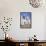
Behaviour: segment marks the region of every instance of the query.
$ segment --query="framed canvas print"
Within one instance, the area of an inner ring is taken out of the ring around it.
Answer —
[[[32,26],[32,16],[31,12],[20,12],[20,28],[31,28]]]

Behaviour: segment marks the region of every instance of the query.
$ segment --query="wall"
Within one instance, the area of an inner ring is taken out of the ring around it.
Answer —
[[[8,17],[12,17],[13,19],[12,25],[10,31],[7,32],[11,35],[13,35],[10,37],[14,37],[14,40],[16,37],[16,40],[28,40],[30,36],[31,37],[35,34],[36,34],[38,39],[40,40],[44,40],[45,38],[44,34],[45,32],[44,28],[45,30],[44,26],[45,28],[45,19],[44,21],[45,17],[46,13],[45,14],[46,10],[45,8],[32,8],[30,5],[28,0],[0,0],[0,18],[5,16]],[[32,28],[30,29],[21,29],[20,26],[20,13],[21,11],[25,11],[28,12],[26,11],[32,12]],[[0,36],[0,40],[1,39],[4,37]],[[3,35],[1,34],[2,32],[1,30],[0,34]]]
[[[45,25],[44,31],[45,29],[44,33],[44,37],[46,40],[46,14],[45,16],[45,22],[44,27]]]

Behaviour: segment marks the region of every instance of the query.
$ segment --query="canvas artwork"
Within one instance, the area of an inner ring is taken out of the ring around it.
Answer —
[[[20,28],[31,28],[32,26],[32,17],[30,16],[32,16],[31,13],[32,12],[20,12]]]

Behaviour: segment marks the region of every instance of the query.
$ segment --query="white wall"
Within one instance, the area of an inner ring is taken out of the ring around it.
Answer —
[[[10,31],[7,32],[11,34],[9,35],[11,35],[15,38],[17,39],[15,40],[26,40],[30,38],[28,37],[32,37],[35,33],[36,34],[38,39],[40,40],[44,40],[46,38],[44,37],[45,29],[44,31],[45,27],[44,29],[45,24],[45,20],[44,22],[45,18],[46,12],[45,14],[46,10],[45,8],[32,8],[30,5],[28,0],[0,0],[0,15],[1,17],[5,16],[8,17],[12,17],[13,19],[12,25]],[[32,12],[32,28],[30,29],[21,29],[20,26],[20,12],[23,11],[28,12],[26,11]],[[0,38],[1,39],[2,39],[2,35]],[[1,30],[0,34],[2,32]]]
[[[44,27],[45,25],[44,31],[45,29],[44,33],[45,40],[46,38],[46,14],[45,16],[45,22]]]

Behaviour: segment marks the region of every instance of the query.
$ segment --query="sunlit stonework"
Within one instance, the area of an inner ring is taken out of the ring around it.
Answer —
[[[32,5],[32,7],[37,8],[41,6],[43,2],[43,0],[29,0],[30,5]]]

